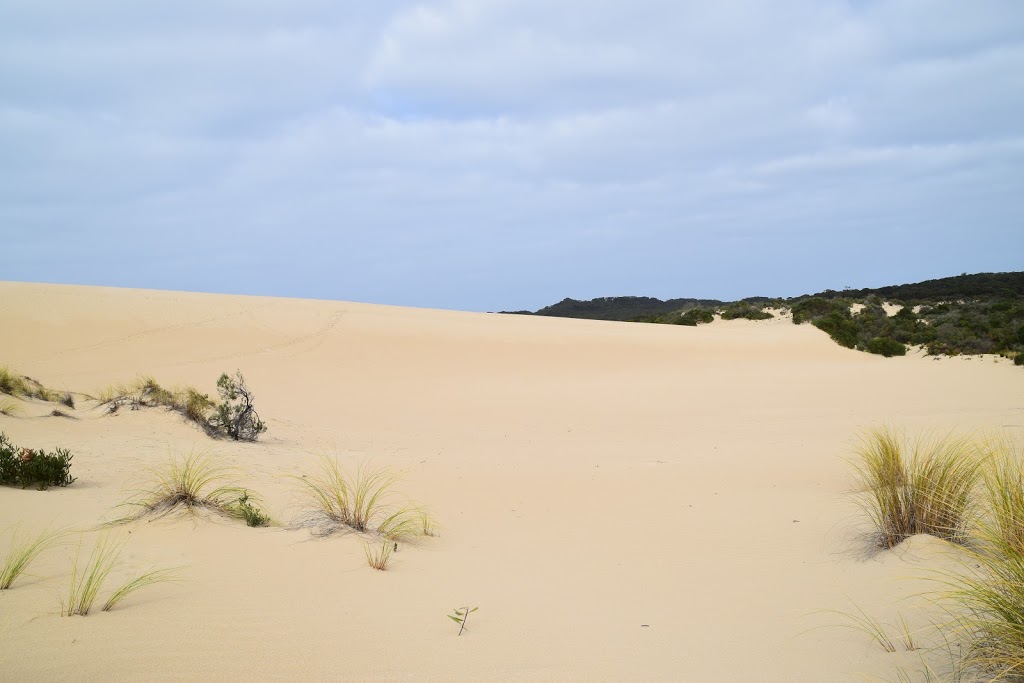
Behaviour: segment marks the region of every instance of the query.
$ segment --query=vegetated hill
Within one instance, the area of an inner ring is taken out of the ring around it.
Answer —
[[[886,356],[905,355],[908,344],[922,346],[930,354],[945,355],[996,353],[1012,358],[1017,365],[1024,365],[1024,272],[963,275],[916,283],[875,288],[834,290],[782,300],[763,297],[751,297],[735,302],[701,299],[672,299],[665,301],[647,297],[606,297],[585,301],[567,299],[539,310],[533,315],[538,315],[694,326],[711,322],[717,313],[724,319],[744,318],[756,320],[773,317],[764,307],[791,309],[794,324],[810,323],[822,330],[843,346]],[[891,316],[881,305],[885,301],[903,303],[903,308]]]
[[[862,299],[874,295],[886,300],[896,300],[910,302],[930,302],[1024,297],[1024,272],[1008,272],[1006,273],[990,273],[968,274],[925,281],[918,283],[886,286],[877,288],[847,289],[841,291],[829,290],[809,296],[828,298],[839,298]]]
[[[556,304],[548,306],[536,311],[535,315],[605,320],[631,321],[648,316],[656,316],[699,306],[717,307],[724,303],[718,300],[685,298],[665,300],[650,297],[622,296],[620,297],[604,297],[583,301],[567,298]]]

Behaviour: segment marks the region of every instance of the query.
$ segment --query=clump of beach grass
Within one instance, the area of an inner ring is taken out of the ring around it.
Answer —
[[[236,518],[244,518],[239,502],[244,499],[247,503],[251,496],[246,489],[229,483],[234,470],[216,464],[209,452],[192,452],[180,458],[171,457],[163,466],[152,470],[152,479],[148,488],[125,504],[142,508],[137,514],[118,521],[124,521],[150,514],[161,516],[178,508],[191,512],[201,509],[214,511]]]
[[[15,417],[23,414],[23,408],[16,402],[9,399],[0,400],[0,414],[1,414],[11,417]]]
[[[393,541],[385,540],[379,549],[377,549],[368,543],[364,543],[364,552],[369,566],[374,569],[381,571],[386,571],[394,548]]]
[[[435,521],[432,516],[425,510],[421,508],[415,512],[419,522],[419,530],[422,536],[432,537],[437,535],[437,526]]]
[[[100,591],[108,576],[116,565],[126,541],[117,539],[112,540],[108,535],[104,534],[96,542],[84,567],[80,570],[81,549],[80,545],[74,561],[67,598],[62,601],[61,610],[62,616],[88,615],[98,597]],[[114,591],[102,606],[102,611],[108,611],[131,594],[145,587],[174,579],[176,570],[169,568],[148,571],[126,581]]]
[[[967,650],[962,663],[965,668],[987,679],[1013,682],[1024,681],[1024,471],[1024,450],[1020,440],[1004,435],[987,439],[979,447],[984,459],[981,512],[974,529],[970,560],[962,571],[953,573],[948,582],[953,586],[950,596],[957,607],[959,625],[967,639]]]
[[[103,606],[101,611],[109,611],[124,599],[138,590],[155,584],[177,579],[177,568],[161,568],[148,571],[125,582],[108,597]]]
[[[978,672],[989,680],[1012,681],[1024,681],[1024,550],[1017,546],[1004,546],[1001,552],[974,551],[972,558],[974,568],[955,575],[950,582],[955,586],[949,594],[960,615],[957,622],[967,641],[967,649],[962,662],[964,667]],[[991,529],[986,534],[988,542],[999,543],[998,532]]]
[[[56,401],[60,397],[59,393],[47,388],[39,382],[29,377],[15,373],[7,365],[0,366],[0,393],[6,394],[16,397],[31,399],[35,398],[50,402]]]
[[[0,590],[8,590],[38,556],[55,545],[64,535],[64,531],[47,529],[35,536],[31,536],[19,542],[16,531],[12,536],[8,552],[3,563],[0,567]]]
[[[983,489],[982,516],[984,520],[980,532],[980,540],[994,546],[995,553],[1011,548],[1024,549],[1024,449],[1020,441],[1007,434],[989,436],[979,446],[983,461],[982,477]]]
[[[950,436],[939,438],[919,438],[910,443],[902,433],[887,427],[870,430],[862,439],[857,449],[855,462],[861,503],[872,522],[874,542],[881,548],[892,548],[914,534],[928,534],[959,544],[967,543],[973,504],[972,495],[980,477],[979,459],[967,440]]]
[[[432,528],[432,522],[424,523],[421,509],[409,506],[395,507],[388,504],[393,487],[399,478],[397,474],[385,468],[373,468],[363,463],[352,476],[340,466],[336,458],[320,456],[320,474],[309,477],[293,477],[307,489],[313,500],[314,512],[309,521],[319,524],[325,535],[343,526],[357,532],[376,533],[387,539],[396,540],[421,535],[424,528]]]

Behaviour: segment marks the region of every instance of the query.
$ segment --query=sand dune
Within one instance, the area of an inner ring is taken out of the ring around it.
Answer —
[[[891,552],[866,556],[846,458],[860,429],[885,423],[913,429],[1020,429],[1024,423],[1024,374],[1005,360],[935,361],[918,356],[885,359],[840,348],[815,328],[781,321],[731,321],[693,328],[425,310],[336,302],[10,283],[0,283],[0,361],[52,387],[86,391],[148,373],[166,385],[192,384],[212,393],[220,372],[243,370],[270,431],[255,445],[212,440],[177,415],[158,409],[107,413],[82,405],[73,421],[45,416],[53,406],[26,401],[22,417],[0,416],[0,429],[18,444],[72,449],[76,484],[47,492],[0,488],[0,552],[14,524],[31,531],[53,524],[85,528],[118,515],[116,509],[145,478],[145,468],[192,449],[206,449],[238,471],[240,484],[261,492],[275,518],[285,523],[300,515],[304,503],[288,475],[314,472],[318,452],[403,470],[399,491],[430,508],[441,527],[440,536],[402,545],[386,573],[368,568],[357,535],[314,540],[302,529],[255,529],[211,516],[140,521],[119,528],[128,540],[120,574],[155,566],[183,566],[181,581],[144,590],[111,612],[67,619],[58,615],[78,537],[43,556],[30,577],[0,595],[0,678],[5,680],[76,679],[160,680],[235,675],[267,679],[733,680],[848,680],[892,676],[893,666],[915,667],[916,652],[884,653],[859,631],[829,626],[843,620],[827,611],[859,606],[883,619],[922,619],[914,604],[928,569],[955,561],[955,551],[935,539],[916,538]],[[445,613],[465,603],[480,606],[462,638]]]

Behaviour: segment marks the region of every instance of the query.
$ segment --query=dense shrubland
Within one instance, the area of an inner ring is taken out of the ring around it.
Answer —
[[[798,302],[792,306],[794,323],[810,322],[827,333],[840,345],[889,356],[905,354],[907,344],[924,346],[929,354],[946,355],[998,353],[1019,358],[1024,351],[1024,298],[947,302],[914,306],[906,302],[893,316],[888,316],[876,296],[860,302],[845,298],[812,297]],[[850,312],[855,302],[864,306],[856,312]]]
[[[773,317],[764,308],[791,309],[794,323],[809,322],[827,333],[838,343],[846,347],[886,356],[905,355],[908,345],[922,345],[929,354],[946,355],[997,353],[1012,358],[1017,365],[1024,365],[1024,272],[963,275],[916,283],[869,289],[826,290],[820,293],[784,299],[752,297],[729,303],[715,300],[679,299],[662,300],[646,297],[607,297],[584,301],[569,299],[536,312],[541,315],[627,321],[692,326],[711,322],[717,313],[724,319],[745,318],[755,320]],[[887,315],[882,303],[894,304],[902,307],[892,316]]]

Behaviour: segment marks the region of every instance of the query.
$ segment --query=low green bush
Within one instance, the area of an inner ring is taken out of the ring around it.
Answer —
[[[680,325],[693,326],[700,324],[712,323],[714,319],[714,311],[710,309],[699,307],[695,307],[685,311],[677,318],[673,322]]]
[[[871,339],[864,345],[864,349],[870,353],[881,355],[888,357],[906,355],[906,346],[898,341],[884,337],[876,337]]]
[[[840,345],[851,349],[856,347],[858,339],[858,328],[848,312],[834,310],[825,317],[814,319],[812,324],[826,333]]]
[[[725,320],[739,319],[758,320],[770,319],[774,317],[772,314],[760,308],[744,303],[739,303],[728,306],[722,310],[721,317]]]
[[[58,448],[51,454],[44,451],[16,447],[8,439],[4,433],[0,433],[0,485],[15,485],[24,488],[35,486],[40,490],[44,490],[51,486],[65,487],[74,482],[75,478],[70,475],[71,461],[73,457],[68,450]]]
[[[850,301],[843,299],[827,299],[820,297],[812,297],[800,301],[792,306],[792,319],[795,324],[799,324],[827,316],[834,312],[849,316]]]

